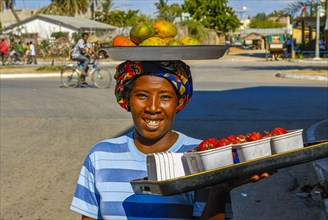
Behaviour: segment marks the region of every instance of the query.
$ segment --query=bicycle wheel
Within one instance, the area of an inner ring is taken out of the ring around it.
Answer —
[[[75,67],[67,66],[65,66],[61,71],[61,81],[64,86],[68,88],[74,88],[78,86],[79,84],[80,76],[78,72],[77,72]]]
[[[91,77],[93,82],[96,87],[101,88],[109,88],[112,82],[112,76],[110,71],[109,70],[101,69],[96,69],[96,70],[92,75]]]

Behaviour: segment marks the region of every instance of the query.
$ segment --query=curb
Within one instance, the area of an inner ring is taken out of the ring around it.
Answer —
[[[0,74],[0,79],[6,79],[23,78],[37,78],[54,77],[60,77],[60,73],[27,73],[25,74]]]
[[[317,60],[311,59],[313,60],[307,60],[293,59],[288,60],[293,63],[298,63],[298,64],[302,63],[309,64],[328,64],[328,60],[327,59]]]
[[[311,80],[324,81],[328,81],[328,77],[324,76],[316,76],[310,75],[312,76],[306,75],[298,75],[290,74],[286,74],[279,72],[274,76],[283,78],[300,79]]]

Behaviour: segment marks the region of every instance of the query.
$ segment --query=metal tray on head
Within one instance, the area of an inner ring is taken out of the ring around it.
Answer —
[[[231,181],[242,177],[247,178],[255,174],[263,172],[270,172],[279,169],[328,157],[328,140],[304,144],[304,148],[296,149],[252,160],[231,165],[218,168],[197,173],[162,181],[151,181],[146,178],[133,180],[130,182],[133,189],[136,194],[154,194],[167,196],[168,195],[174,195],[207,187],[220,184],[223,187]]]
[[[183,46],[124,46],[106,47],[102,47],[101,50],[105,50],[110,59],[122,61],[128,60],[135,61],[145,61],[168,60],[195,60],[214,59],[218,59],[222,57],[225,53],[229,46],[219,45],[185,45]]]

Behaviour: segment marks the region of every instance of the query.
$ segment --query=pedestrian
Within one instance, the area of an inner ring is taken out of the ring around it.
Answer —
[[[7,43],[6,42],[4,37],[2,37],[1,40],[0,46],[0,50],[2,65],[5,66],[6,64],[9,52],[9,48]]]
[[[203,216],[204,220],[216,215],[216,219],[224,219],[226,202],[229,197],[230,190],[217,190],[208,197],[209,189],[203,189],[195,192],[191,192],[170,196],[164,196],[145,194],[134,194],[129,181],[147,176],[147,167],[146,160],[147,154],[168,151],[176,153],[191,150],[202,141],[191,137],[172,129],[176,114],[182,110],[192,97],[193,89],[192,76],[188,65],[181,61],[142,61],[138,62],[126,61],[118,66],[115,76],[116,84],[114,91],[118,104],[124,109],[131,113],[133,124],[133,131],[119,137],[102,141],[94,145],[89,152],[83,164],[71,205],[72,210],[82,214],[82,219],[190,219]]]
[[[26,64],[30,64],[30,43],[28,42],[27,41],[24,47],[24,54],[23,63],[25,63],[25,58],[26,60]]]
[[[287,51],[288,56],[290,56],[292,51],[292,41],[291,37],[288,37],[285,43]]]
[[[35,47],[32,41],[31,40],[29,45],[30,49],[30,60],[29,64],[32,64],[33,61],[35,65],[36,64],[37,64],[36,54]]]
[[[19,59],[22,59],[24,56],[24,49],[22,43],[22,42],[20,39],[17,45],[17,50]]]

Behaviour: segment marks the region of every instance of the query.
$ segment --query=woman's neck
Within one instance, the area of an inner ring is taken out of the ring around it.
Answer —
[[[136,132],[134,132],[134,142],[139,151],[140,151],[145,154],[161,152],[165,152],[166,151],[174,145],[178,138],[178,134],[174,132],[171,131],[171,132],[167,134],[163,137],[158,140],[151,140],[143,138],[141,135]]]

